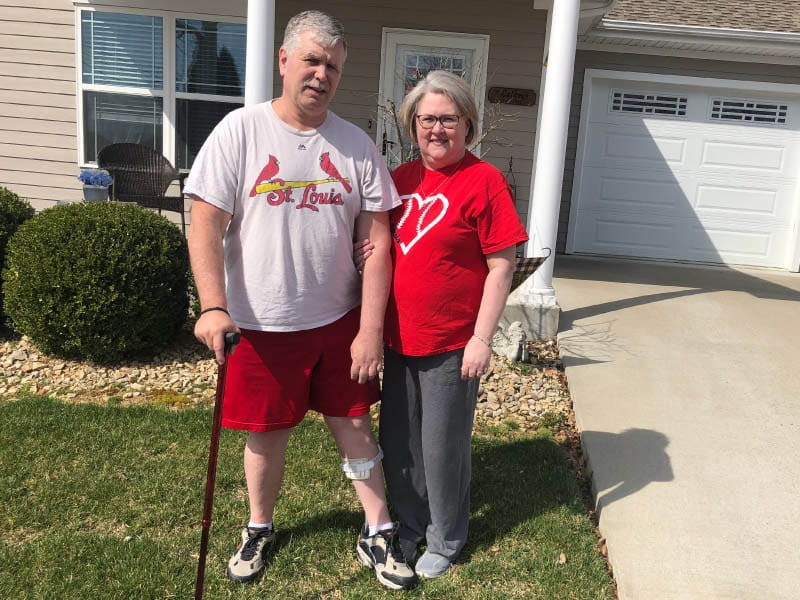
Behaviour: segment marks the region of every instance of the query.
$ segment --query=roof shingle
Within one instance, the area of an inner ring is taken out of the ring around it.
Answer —
[[[619,0],[613,11],[605,17],[609,19],[675,25],[685,25],[761,31],[800,33],[800,0],[703,0],[699,2],[695,0]]]

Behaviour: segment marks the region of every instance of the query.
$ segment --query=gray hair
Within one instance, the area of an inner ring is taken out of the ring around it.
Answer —
[[[442,94],[454,103],[462,117],[467,120],[468,128],[466,143],[470,143],[476,135],[478,123],[478,111],[473,92],[468,83],[463,79],[449,72],[440,70],[435,70],[429,72],[404,98],[399,111],[399,116],[401,127],[411,140],[417,143],[415,122],[417,114],[417,107],[424,96],[429,93]]]
[[[308,10],[297,14],[288,21],[285,31],[282,46],[288,55],[299,47],[300,43],[299,36],[306,31],[310,31],[314,40],[325,46],[332,47],[341,41],[346,55],[347,51],[347,44],[342,23],[332,16],[317,10]]]

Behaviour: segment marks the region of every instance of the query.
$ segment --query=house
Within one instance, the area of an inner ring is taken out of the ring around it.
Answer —
[[[481,102],[485,135],[479,152],[506,174],[516,193],[518,211],[534,239],[524,251],[531,257],[550,247],[558,252],[756,266],[798,271],[800,260],[800,0],[504,0],[491,5],[473,0],[392,1],[188,0],[5,0],[0,15],[0,182],[43,209],[62,199],[79,199],[78,167],[90,165],[100,147],[115,140],[150,143],[180,168],[188,169],[206,134],[225,113],[245,102],[245,61],[248,100],[259,101],[280,90],[274,58],[288,17],[305,8],[321,8],[342,19],[351,45],[345,74],[332,108],[370,134],[392,165],[399,159],[402,146],[394,131],[391,108],[422,69],[444,67],[466,76]],[[553,335],[558,312],[550,259],[518,292],[517,301],[537,314],[541,335]]]

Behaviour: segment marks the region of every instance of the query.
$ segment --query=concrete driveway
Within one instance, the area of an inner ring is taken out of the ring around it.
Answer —
[[[601,532],[605,536],[621,600],[800,599],[800,313],[800,275],[788,273],[557,256],[554,283],[561,308],[559,343],[597,498]]]

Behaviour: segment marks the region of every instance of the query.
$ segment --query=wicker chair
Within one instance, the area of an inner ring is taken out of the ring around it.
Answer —
[[[98,153],[98,167],[108,170],[114,179],[111,191],[113,200],[125,202],[134,202],[143,207],[157,209],[160,215],[162,210],[179,212],[181,220],[181,225],[184,235],[186,230],[183,193],[184,179],[189,174],[181,173],[162,155],[148,146],[132,143],[116,143],[105,147]],[[166,196],[167,189],[176,178],[179,182],[180,196]]]

